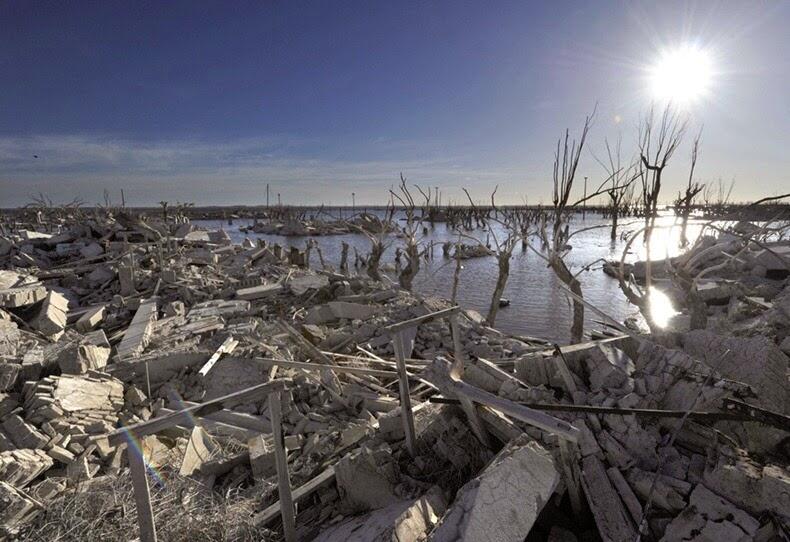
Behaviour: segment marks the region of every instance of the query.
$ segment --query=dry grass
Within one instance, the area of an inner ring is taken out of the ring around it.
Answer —
[[[159,541],[218,541],[275,540],[279,538],[275,533],[251,526],[250,521],[257,506],[257,499],[234,490],[222,495],[206,488],[192,479],[171,475],[164,487],[151,487],[151,494],[157,532]],[[110,476],[94,480],[78,490],[69,490],[44,503],[45,509],[19,536],[19,540],[38,541],[128,541],[138,537],[137,516],[129,472],[120,476]]]

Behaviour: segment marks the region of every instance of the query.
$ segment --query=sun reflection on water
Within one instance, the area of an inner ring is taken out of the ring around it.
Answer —
[[[649,306],[650,315],[655,325],[661,328],[666,328],[673,317],[680,313],[674,307],[669,297],[664,292],[654,287],[650,287]]]

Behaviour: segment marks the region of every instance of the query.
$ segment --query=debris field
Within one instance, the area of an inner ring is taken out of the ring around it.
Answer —
[[[480,314],[361,275],[342,273],[323,265],[311,269],[310,254],[251,239],[235,246],[224,231],[199,231],[185,220],[147,220],[121,210],[3,223],[0,250],[0,538],[11,540],[141,540],[496,541],[787,541],[790,518],[788,359],[790,352],[790,242],[756,246],[748,236],[724,233],[700,240],[676,265],[707,270],[690,295],[656,262],[652,273],[683,310],[674,329],[650,334],[624,330],[567,347],[486,327]],[[638,280],[640,263],[628,269]]]

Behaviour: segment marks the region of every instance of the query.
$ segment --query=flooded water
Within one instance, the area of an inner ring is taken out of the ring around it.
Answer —
[[[561,343],[569,342],[572,311],[570,298],[561,288],[559,279],[540,257],[528,249],[522,252],[520,243],[513,254],[509,279],[504,294],[511,304],[499,310],[495,326],[506,332],[543,338]],[[571,248],[565,260],[573,273],[578,273],[585,298],[618,321],[630,316],[638,316],[638,310],[625,299],[616,281],[601,270],[602,260],[619,260],[626,244],[619,235],[617,241],[610,242],[610,221],[589,213],[586,218],[576,216],[571,223],[571,231],[592,228],[571,237]],[[442,258],[441,242],[458,240],[458,235],[442,223],[437,223],[423,240],[437,242],[432,260],[423,262],[413,285],[418,292],[450,298],[455,260]],[[495,256],[463,260],[457,301],[461,306],[479,311],[484,317],[487,312],[498,271]],[[304,249],[307,237],[288,237],[264,234],[242,233],[239,228],[252,224],[251,220],[234,219],[232,224],[219,220],[195,220],[192,224],[205,229],[225,229],[235,243],[240,243],[245,237],[258,238],[287,247],[294,246]],[[370,251],[368,238],[357,234],[310,237],[320,245],[326,262],[338,268],[342,240],[350,244],[349,265],[353,274],[354,247],[362,256]],[[658,221],[663,227],[654,234],[651,250],[654,259],[678,255],[680,229],[673,216],[664,216]],[[403,242],[391,235],[392,242],[382,259],[382,266],[394,268],[395,248]],[[618,232],[638,231],[644,222],[638,219],[622,219]],[[585,330],[603,328],[596,321],[602,318],[589,310],[585,310]],[[627,261],[645,257],[643,242],[636,240]],[[689,224],[688,236],[693,241],[700,230],[700,225]],[[314,249],[311,255],[311,267],[319,267],[318,255]],[[479,230],[471,234],[485,241],[486,232]],[[539,242],[533,237],[530,244],[539,249]]]

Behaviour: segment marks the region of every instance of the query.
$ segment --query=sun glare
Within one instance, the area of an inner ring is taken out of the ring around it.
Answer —
[[[664,51],[650,70],[650,88],[654,98],[679,103],[689,103],[702,97],[709,92],[712,78],[712,64],[709,52],[692,45],[687,45],[671,50]]]
[[[656,325],[661,328],[666,328],[669,324],[672,318],[680,313],[675,310],[669,297],[663,292],[655,287],[651,287],[649,299],[649,309],[651,317]]]

